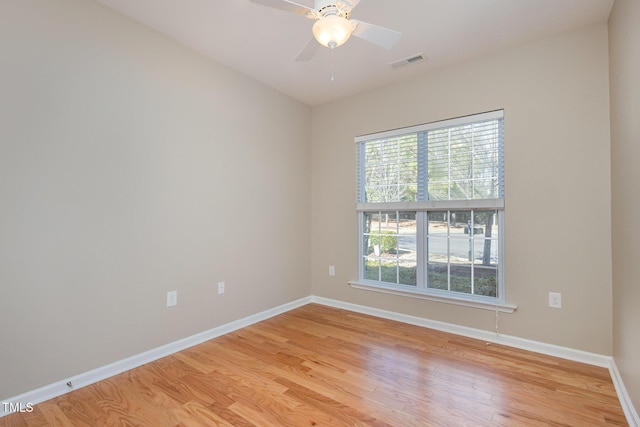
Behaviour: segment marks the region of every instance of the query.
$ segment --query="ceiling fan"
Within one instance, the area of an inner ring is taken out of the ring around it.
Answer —
[[[296,61],[307,61],[312,58],[319,45],[313,41],[314,37],[319,44],[333,49],[345,43],[352,35],[387,49],[391,49],[401,37],[402,33],[386,28],[349,18],[352,11],[361,0],[314,0],[314,9],[288,0],[250,0],[254,3],[298,14],[316,21],[313,27],[313,36],[295,58]]]

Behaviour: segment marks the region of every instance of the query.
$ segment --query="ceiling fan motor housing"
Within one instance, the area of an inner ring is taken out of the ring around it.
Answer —
[[[350,3],[343,1],[337,2],[334,0],[316,0],[315,5],[315,10],[319,16],[318,15],[318,20],[330,16],[338,16],[343,18],[348,19],[351,11],[353,7]]]

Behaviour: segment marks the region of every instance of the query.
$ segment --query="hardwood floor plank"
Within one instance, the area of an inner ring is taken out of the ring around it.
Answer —
[[[79,396],[72,399],[61,399],[58,405],[66,418],[74,420],[74,426],[79,427],[83,426],[92,427],[95,425],[95,420],[106,418],[106,415],[100,406],[94,401],[88,398],[90,394],[86,393],[86,397]]]
[[[459,426],[623,426],[627,424],[607,369],[592,366],[428,329],[315,304],[309,304],[89,386],[37,405],[32,413],[17,413],[0,418],[0,427],[85,426],[164,426],[175,427],[210,426],[235,427],[278,426],[371,426],[390,427]]]
[[[278,380],[288,387],[287,394],[306,403],[308,406],[320,409],[323,412],[329,414],[337,421],[336,426],[353,426],[358,425],[387,427],[389,425],[372,417],[372,416],[357,409],[344,404],[341,399],[337,398],[339,396],[330,397],[294,382],[282,378]]]
[[[48,424],[63,427],[73,427],[73,423],[67,418],[62,410],[57,405],[53,405],[42,408],[42,412],[47,421]]]
[[[175,409],[175,415],[178,422],[175,426],[186,427],[236,427],[205,406],[198,402],[188,402]]]

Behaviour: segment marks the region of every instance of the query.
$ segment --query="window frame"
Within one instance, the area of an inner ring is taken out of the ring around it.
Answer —
[[[364,150],[366,142],[422,133],[438,129],[456,127],[484,121],[496,120],[504,120],[504,110],[498,110],[489,112],[371,134],[356,137],[357,157],[357,196],[358,200],[356,205],[357,223],[358,280],[348,282],[352,287],[388,293],[506,312],[513,312],[516,307],[505,302],[504,261],[505,257],[504,248],[504,145],[502,141],[498,167],[498,198],[488,199],[436,200],[423,200],[403,202],[364,202],[365,170]],[[427,219],[429,212],[441,211],[475,211],[478,210],[497,210],[498,241],[498,256],[496,297],[445,290],[436,289],[428,287],[426,277],[428,260],[426,229],[428,225]],[[396,211],[398,217],[404,212],[415,212],[416,222],[416,268],[417,282],[416,286],[365,279],[364,217],[366,213],[387,212]],[[425,192],[422,198],[428,198],[426,181],[417,185]],[[419,168],[427,168],[426,159],[417,158],[415,162],[423,164]],[[426,175],[426,170],[418,171],[418,176]]]

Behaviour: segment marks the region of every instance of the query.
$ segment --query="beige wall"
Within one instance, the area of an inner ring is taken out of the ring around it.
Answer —
[[[310,294],[310,176],[310,108],[209,60],[154,32],[89,0],[11,0],[0,2],[0,323],[0,400],[109,363]],[[178,306],[166,309],[166,291],[178,290]],[[225,279],[227,292],[218,297],[216,283]]]
[[[501,108],[505,110],[506,205],[505,266],[507,302],[518,305],[516,313],[501,315],[500,330],[505,334],[607,355],[612,353],[611,332],[612,325],[610,181],[607,27],[604,23],[541,41],[337,102],[314,108],[312,123],[312,267],[313,294],[321,296],[475,328],[494,330],[494,312],[349,288],[347,281],[357,278],[355,192],[355,152],[353,136]],[[547,307],[549,291],[562,292],[563,308],[559,310]],[[336,265],[336,277],[328,277],[328,265]]]
[[[611,117],[612,218],[613,256],[613,287],[614,305],[613,318],[614,356],[626,387],[636,408],[640,407],[640,233],[638,213],[640,209],[640,52],[640,3],[636,0],[616,0],[609,22]]]

